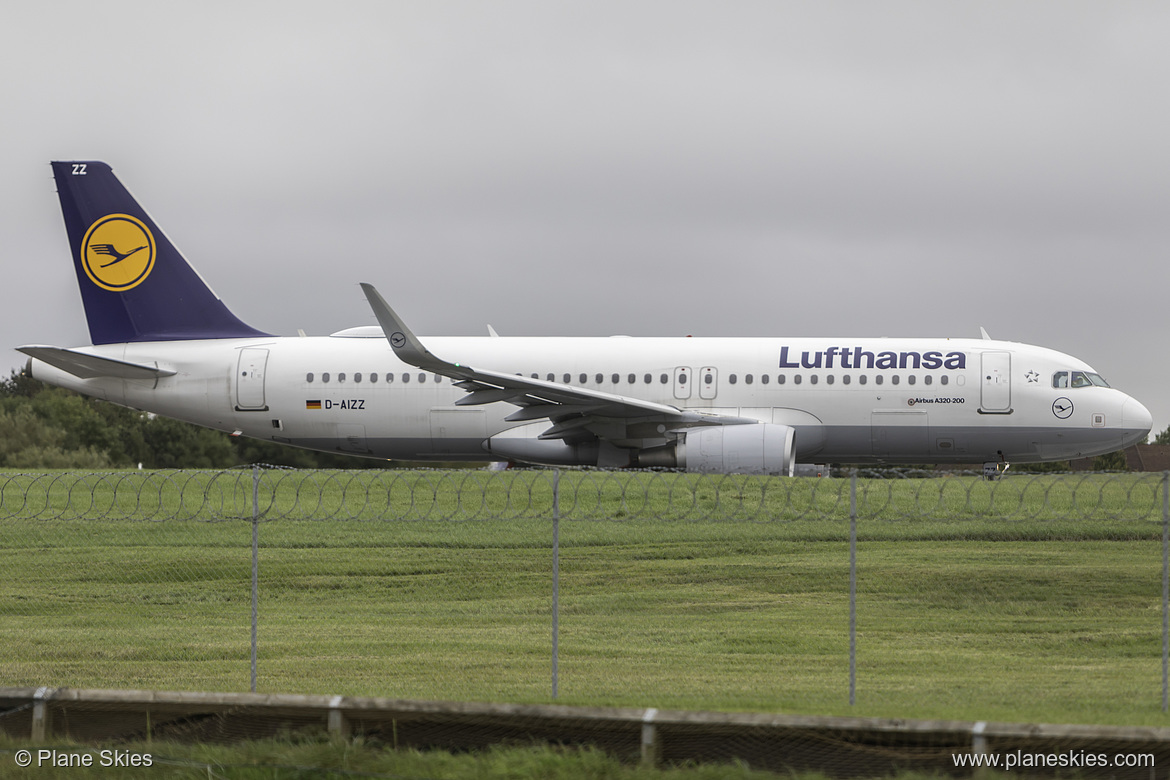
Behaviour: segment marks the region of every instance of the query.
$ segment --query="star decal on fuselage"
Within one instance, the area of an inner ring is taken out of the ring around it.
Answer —
[[[1028,372],[1025,376],[1026,380],[1030,383],[1037,383],[1039,380],[1039,374],[1033,370]]]

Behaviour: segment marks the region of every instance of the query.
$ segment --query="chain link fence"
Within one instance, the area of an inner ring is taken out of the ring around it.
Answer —
[[[955,718],[973,709],[994,720],[1161,722],[1164,676],[1166,475],[1158,474],[1013,474],[991,482],[969,474],[869,472],[803,479],[600,471],[300,471],[259,467],[222,471],[0,474],[0,685],[339,694],[411,698],[830,713]]]

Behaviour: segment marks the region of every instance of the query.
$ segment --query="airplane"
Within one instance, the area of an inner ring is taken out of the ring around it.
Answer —
[[[370,283],[360,285],[379,325],[354,327],[325,337],[273,336],[243,323],[223,303],[102,161],[61,161],[51,163],[93,345],[74,347],[23,345],[28,375],[82,394],[218,430],[310,449],[372,458],[417,461],[496,461],[552,466],[679,469],[687,472],[792,475],[797,463],[982,464],[989,476],[1014,463],[1035,463],[1101,455],[1145,440],[1153,424],[1149,411],[1075,357],[1041,347],[984,338],[768,338],[498,337],[433,337],[420,340]]]

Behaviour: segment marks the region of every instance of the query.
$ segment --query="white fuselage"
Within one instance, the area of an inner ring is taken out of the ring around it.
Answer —
[[[434,337],[425,340],[430,349],[458,363],[690,409],[793,427],[800,461],[930,463],[1033,462],[1093,456],[1143,440],[1151,425],[1148,410],[1119,390],[1099,385],[1067,385],[1068,374],[1093,370],[1080,360],[1049,349],[1009,342],[955,339],[807,339]],[[447,380],[400,362],[378,328],[359,328],[329,337],[277,337],[134,343],[84,347],[80,351],[177,372],[155,380],[80,378],[33,359],[33,376],[89,395],[208,427],[307,448],[378,458],[449,461],[492,459],[492,436],[538,435],[550,422],[506,422],[516,407],[503,402],[471,406],[455,405],[467,393]],[[606,439],[632,451],[666,444],[670,433],[637,427],[635,420]],[[1066,371],[1065,386],[1053,378]]]

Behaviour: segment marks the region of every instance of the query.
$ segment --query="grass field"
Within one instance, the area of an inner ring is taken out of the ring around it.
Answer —
[[[848,705],[848,480],[717,481],[686,488],[653,477],[648,485],[607,482],[587,473],[566,476],[567,516],[615,516],[619,521],[567,520],[561,523],[560,703],[907,717],[1167,725],[1161,710],[1161,482],[1157,479],[1099,477],[1071,483],[1029,477],[1009,489],[972,480],[863,480],[859,535],[857,706]],[[428,521],[267,519],[260,523],[259,690],[420,698],[542,702],[550,700],[552,523],[537,510],[552,482],[541,472],[519,473],[519,484],[425,472],[425,490],[400,479],[383,492],[348,477],[317,475],[312,511],[306,489],[270,488],[265,517],[428,517]],[[53,485],[89,485],[95,521],[48,488],[40,509],[12,512],[15,477],[0,484],[0,684],[247,691],[249,680],[251,521],[133,520],[126,493],[102,487],[114,481],[53,475]],[[181,516],[193,502],[159,493],[139,503],[139,517]],[[240,487],[216,488],[214,477],[199,476],[247,515],[251,474]],[[449,495],[454,479],[490,481],[486,492]],[[631,496],[671,497],[659,520]]]

